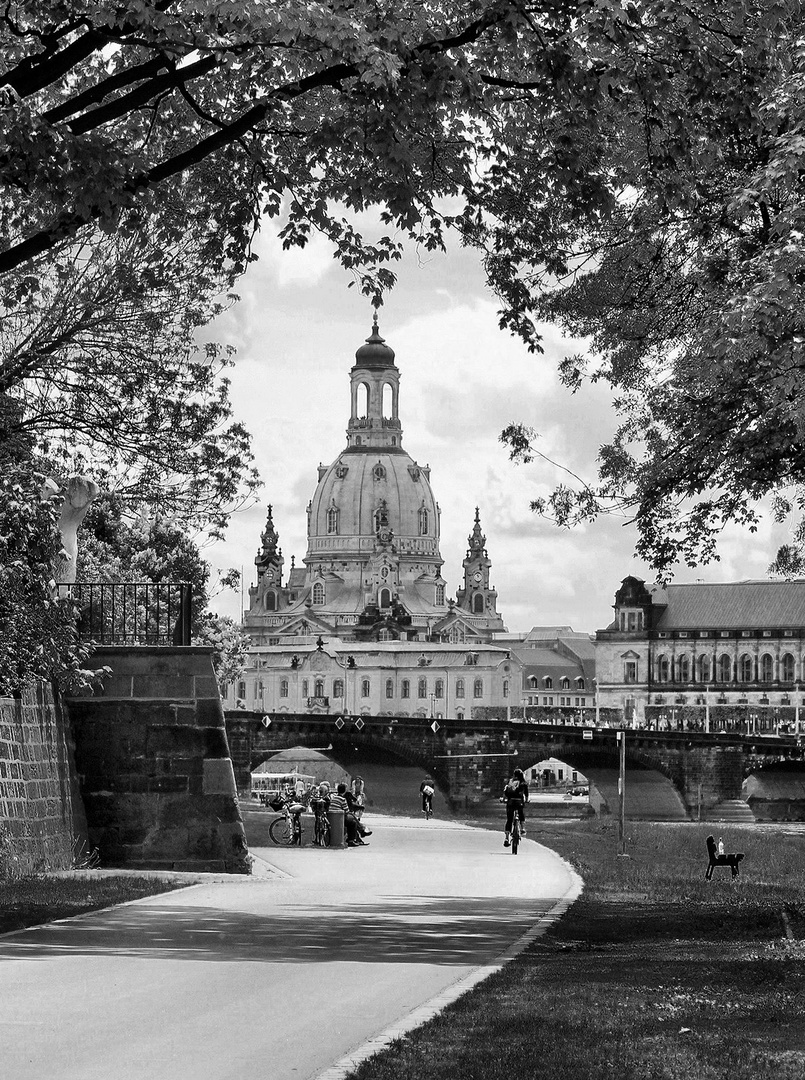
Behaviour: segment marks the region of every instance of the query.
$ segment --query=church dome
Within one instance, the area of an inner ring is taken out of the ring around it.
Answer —
[[[380,336],[376,313],[375,313],[371,335],[366,341],[355,353],[356,367],[371,370],[376,370],[395,366],[395,351],[385,343],[385,339]]]
[[[350,448],[322,473],[310,506],[308,556],[329,558],[370,552],[382,525],[391,530],[394,547],[402,554],[438,556],[439,522],[437,505],[429,481],[429,469],[421,467],[404,451],[385,452],[379,448],[367,447],[360,451]]]

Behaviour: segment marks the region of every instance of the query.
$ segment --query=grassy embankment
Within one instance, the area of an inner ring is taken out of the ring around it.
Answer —
[[[717,869],[711,883],[704,880],[706,826],[643,824],[630,826],[629,858],[617,858],[614,828],[593,822],[554,826],[532,822],[531,836],[567,858],[586,881],[583,895],[566,915],[524,953],[433,1020],[362,1064],[352,1076],[357,1080],[529,1080],[803,1080],[805,1064],[805,838],[769,828],[729,829],[727,849],[747,852],[739,880],[732,882],[728,870]],[[528,844],[517,858],[528,858]]]

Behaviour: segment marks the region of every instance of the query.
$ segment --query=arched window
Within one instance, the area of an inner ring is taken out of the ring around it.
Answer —
[[[538,689],[538,680],[536,676],[530,676],[528,679],[528,685],[530,689]]]
[[[393,679],[387,679],[385,683],[385,695],[387,699],[392,699],[394,696],[394,684]]]
[[[284,678],[280,680],[280,697],[285,698],[289,696],[289,680]]]
[[[767,653],[762,655],[760,663],[760,679],[764,682],[771,682],[773,679],[773,657]]]
[[[401,698],[406,699],[410,697],[410,682],[408,679],[404,679],[401,681],[400,694]]]
[[[781,679],[785,682],[793,682],[795,677],[795,665],[794,656],[789,653],[785,653],[781,660]]]
[[[272,590],[265,593],[264,601],[265,611],[276,611],[276,595]]]
[[[427,697],[427,680],[424,678],[420,678],[418,681],[418,698],[423,699]]]
[[[344,697],[344,683],[342,679],[335,679],[333,683],[333,698],[340,699]]]
[[[355,445],[359,446],[362,445],[362,440],[360,435],[355,436]]]
[[[551,676],[546,676],[543,680],[544,689],[548,690],[553,688],[553,681]]]
[[[657,670],[658,680],[661,682],[669,682],[669,666],[668,657],[663,654],[658,657],[657,662]]]
[[[434,696],[437,698],[444,698],[444,683],[442,679],[436,679],[434,687]]]
[[[365,383],[360,383],[357,389],[356,402],[356,414],[358,418],[366,418],[369,410],[369,394],[370,396],[369,386]]]
[[[320,678],[316,678],[314,685],[314,697],[324,697],[324,681]]]
[[[370,697],[371,688],[369,679],[363,679],[361,683],[361,694],[362,698],[366,698]]]
[[[690,659],[686,654],[682,654],[677,661],[678,682],[686,682],[690,681]]]
[[[338,534],[339,516],[339,511],[337,507],[331,506],[327,511],[327,534]]]
[[[484,608],[484,598],[481,593],[477,593],[473,598],[473,612],[477,614],[483,614]]]
[[[456,680],[455,693],[456,698],[464,698],[465,694],[465,684],[463,678],[459,678]]]
[[[317,582],[313,584],[312,593],[312,602],[315,604],[323,604],[325,600],[325,590],[323,582]]]
[[[504,680],[502,685],[503,693],[503,698],[508,698],[509,694],[509,680]]]
[[[427,508],[423,506],[420,509],[418,514],[419,524],[419,535],[427,535],[429,530],[429,517]]]
[[[387,641],[394,640],[392,633],[388,629],[384,628],[379,631],[378,636],[378,641]]]
[[[585,679],[580,676],[575,678],[576,689],[580,691],[585,689]]]
[[[748,654],[743,654],[740,659],[739,664],[739,678],[741,682],[749,682],[753,681],[753,666],[752,657]]]
[[[391,591],[387,588],[382,588],[379,592],[378,597],[379,607],[382,609],[390,607],[391,603]]]
[[[382,416],[385,418],[391,418],[393,415],[393,386],[389,383],[384,383],[382,390]]]
[[[441,584],[437,584],[436,589],[436,594],[435,601],[437,606],[442,606],[445,602],[445,587]]]
[[[570,690],[570,681],[568,677],[562,677],[560,680],[560,689],[565,690]]]
[[[711,664],[710,657],[706,655],[700,655],[697,660],[697,680],[702,683],[708,683],[710,679]]]
[[[483,697],[483,681],[480,677],[474,680],[473,693],[474,698],[478,699]]]
[[[732,681],[732,662],[731,657],[727,654],[722,654],[718,662],[718,682],[727,683]]]

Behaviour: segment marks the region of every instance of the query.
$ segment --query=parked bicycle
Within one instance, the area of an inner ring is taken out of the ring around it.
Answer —
[[[271,808],[282,814],[269,825],[269,834],[271,841],[279,846],[301,846],[301,814],[304,807],[293,797],[278,797],[269,804]]]

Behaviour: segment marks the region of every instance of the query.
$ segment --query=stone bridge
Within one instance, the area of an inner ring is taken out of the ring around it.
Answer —
[[[362,754],[416,766],[432,774],[453,809],[469,811],[500,791],[515,766],[527,767],[552,756],[589,775],[599,769],[618,769],[617,731],[613,729],[515,722],[432,721],[420,718],[330,716],[282,714],[267,717],[260,713],[237,710],[226,712],[227,734],[239,792],[248,793],[251,771],[280,750],[301,746],[324,750],[336,761]],[[805,744],[794,736],[749,736],[718,733],[665,732],[626,729],[627,774],[639,770],[656,770],[670,781],[689,813],[707,817],[708,810],[726,801],[741,799],[743,779],[768,764],[786,762],[805,771]]]

